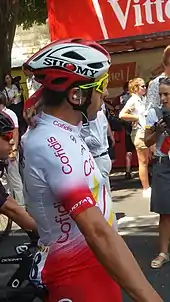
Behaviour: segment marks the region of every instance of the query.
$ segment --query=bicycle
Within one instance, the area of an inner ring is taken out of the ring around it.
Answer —
[[[9,256],[0,258],[0,265],[7,264],[11,265],[12,264],[18,264],[19,266],[18,268],[4,287],[0,289],[0,302],[22,302],[20,301],[28,302],[32,302],[35,298],[39,298],[42,302],[46,298],[47,292],[45,288],[38,288],[33,285],[29,283],[29,273],[32,265],[34,253],[36,252],[37,240],[31,238],[31,242],[15,246],[16,255]]]
[[[2,214],[0,214],[0,242],[2,242],[5,237],[10,233],[12,226],[12,220],[8,217]]]

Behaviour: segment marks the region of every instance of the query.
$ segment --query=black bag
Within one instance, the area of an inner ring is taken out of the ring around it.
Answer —
[[[123,129],[123,125],[122,120],[118,119],[120,118],[116,116],[111,114],[108,108],[106,106],[106,116],[110,125],[112,131],[121,132]]]

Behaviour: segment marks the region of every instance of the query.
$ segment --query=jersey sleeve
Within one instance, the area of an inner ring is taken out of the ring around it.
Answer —
[[[86,143],[90,150],[91,150],[101,147],[100,134],[98,130],[98,126],[97,128],[95,124],[94,126],[95,121],[91,121],[88,126],[82,126],[81,133],[82,138],[84,139]]]
[[[148,129],[149,129],[154,126],[154,125],[158,120],[158,118],[154,109],[155,108],[151,108],[148,112],[146,119],[146,124],[145,128]]]
[[[72,152],[71,147],[65,149],[61,142],[57,141],[56,136],[48,138],[48,144],[46,152],[46,160],[43,164],[46,177],[46,180],[51,190],[56,197],[56,200],[59,200],[70,215],[73,219],[79,214],[87,209],[95,206],[96,202],[88,186],[88,183],[83,169],[81,153],[76,155]],[[92,157],[87,160],[88,163],[84,162],[84,165],[89,164],[89,170],[90,168]]]
[[[0,183],[0,208],[6,201],[8,196],[9,196],[6,192],[6,191],[1,182]]]

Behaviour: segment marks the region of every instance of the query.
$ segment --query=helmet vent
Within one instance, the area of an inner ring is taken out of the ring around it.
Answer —
[[[68,79],[69,78],[63,78],[65,77],[61,78],[57,78],[51,81],[52,84],[56,85],[60,85],[65,83]]]
[[[88,67],[95,69],[99,69],[103,67],[103,63],[91,63],[87,65],[90,66]]]
[[[69,51],[71,52],[68,52],[62,55],[64,57],[77,60],[87,60],[79,54],[73,51]]]

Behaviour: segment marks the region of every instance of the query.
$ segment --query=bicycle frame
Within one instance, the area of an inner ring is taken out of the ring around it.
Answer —
[[[0,265],[5,264],[17,264],[20,266],[19,267],[14,274],[10,279],[6,285],[7,286],[14,288],[17,288],[21,286],[23,282],[27,281],[28,280],[29,282],[29,272],[32,264],[33,258],[33,256],[29,248],[32,245],[30,244],[22,244],[24,245],[19,245],[15,247],[15,249],[17,253],[18,254],[13,256],[7,257],[1,257],[0,260]]]
[[[29,274],[33,259],[33,254],[30,250],[31,248],[35,248],[35,244],[27,243],[22,244],[15,247],[16,255],[7,257],[1,257],[0,260],[0,265],[7,264],[12,265],[10,264],[15,264],[19,265],[18,269],[16,271],[12,276],[4,288],[0,288],[0,302],[2,301],[17,302],[23,301],[25,302],[29,302],[33,301],[36,297],[38,297],[43,300],[45,298],[46,292],[44,289],[39,289],[29,283]],[[27,282],[26,286],[21,288],[21,286],[26,282]]]

